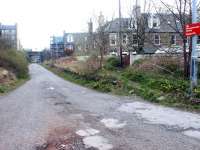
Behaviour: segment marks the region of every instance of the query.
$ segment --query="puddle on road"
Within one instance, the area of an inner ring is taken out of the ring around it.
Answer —
[[[183,133],[183,134],[189,136],[200,140],[200,131],[188,130],[184,132]]]
[[[129,113],[135,113],[139,118],[143,118],[153,124],[161,124],[169,126],[182,128],[185,129],[191,128],[196,129],[200,129],[200,115],[193,113],[181,111],[170,108],[159,106],[147,103],[139,102],[134,102],[132,103],[128,103],[121,105],[122,106],[118,108],[118,111]]]
[[[55,102],[54,105],[71,105],[71,102]]]
[[[126,124],[126,122],[120,123],[119,120],[111,118],[109,119],[102,119],[101,122],[102,123],[108,128],[114,128],[112,129],[123,128]]]

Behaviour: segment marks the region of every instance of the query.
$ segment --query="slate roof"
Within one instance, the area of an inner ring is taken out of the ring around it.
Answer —
[[[159,28],[149,28],[148,23],[149,21],[147,19],[148,17],[150,20],[150,15],[145,13],[144,13],[141,15],[145,18],[146,18],[146,32],[154,32],[158,33],[161,32],[173,33],[177,32],[173,29],[179,29],[177,30],[182,31],[182,29],[180,23],[178,21],[174,20],[174,17],[170,14],[157,14],[157,16],[160,20],[160,24]],[[114,33],[118,32],[119,30],[119,18],[112,20],[107,23],[105,28],[105,32]],[[125,32],[130,30],[129,27],[131,18],[122,18],[122,32]],[[177,28],[176,26],[177,24]]]
[[[112,33],[113,32],[114,33],[119,31],[119,18],[118,18],[116,19],[115,19],[111,21],[110,21],[106,24],[105,31],[105,32],[109,32]],[[122,31],[124,31],[128,30],[129,25],[130,21],[130,19],[128,18],[122,18],[121,21],[122,23],[121,28],[122,26]]]

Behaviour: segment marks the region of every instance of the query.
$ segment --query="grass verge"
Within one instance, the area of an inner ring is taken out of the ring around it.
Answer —
[[[75,83],[81,85],[103,92],[110,93],[118,95],[123,95],[130,96],[135,94],[139,96],[148,101],[159,104],[172,107],[195,111],[200,111],[200,104],[192,101],[188,97],[188,93],[189,81],[185,80],[181,78],[173,77],[167,75],[155,74],[151,73],[137,72],[130,69],[131,68],[121,70],[119,69],[111,69],[113,70],[104,69],[92,74],[81,75],[70,71],[65,69],[60,69],[46,65],[43,65],[44,67],[58,75],[63,78],[67,80]],[[200,89],[196,88],[196,93],[199,94]]]
[[[18,79],[17,80],[12,82],[13,83],[5,84],[1,84],[0,87],[0,95],[4,95],[13,90],[14,90],[22,85],[31,78],[27,77],[26,78]]]

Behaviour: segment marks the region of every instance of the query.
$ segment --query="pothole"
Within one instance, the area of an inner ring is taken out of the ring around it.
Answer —
[[[36,146],[35,150],[85,150],[85,148],[81,137],[74,133],[70,130],[66,128],[58,128],[53,131],[50,132],[48,137],[47,138],[45,143],[39,146]]]
[[[71,105],[73,103],[69,102],[55,102],[54,105]]]

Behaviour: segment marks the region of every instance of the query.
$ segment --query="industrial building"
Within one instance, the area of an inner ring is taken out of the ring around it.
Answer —
[[[1,46],[5,46],[6,48],[10,48],[19,49],[20,46],[18,38],[18,29],[17,24],[13,25],[4,25],[0,23],[0,41],[5,44],[1,44]]]

